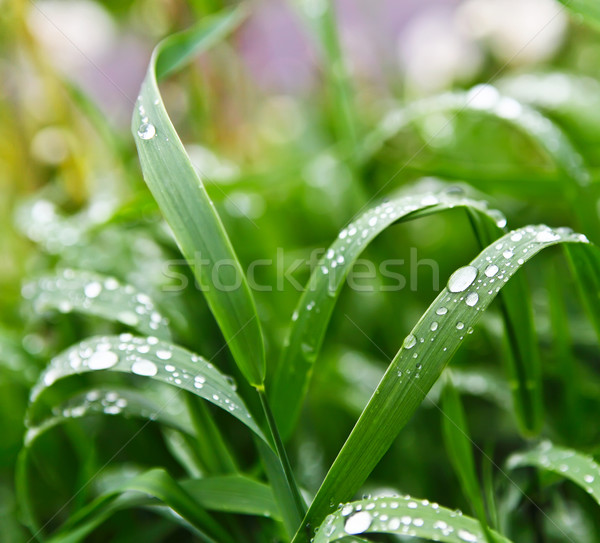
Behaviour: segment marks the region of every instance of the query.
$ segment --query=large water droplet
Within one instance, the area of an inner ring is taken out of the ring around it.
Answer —
[[[102,351],[93,353],[89,359],[88,363],[88,367],[93,370],[98,370],[107,369],[115,365],[119,361],[118,355],[111,351]]]
[[[414,335],[410,334],[405,339],[403,343],[403,347],[406,349],[411,349],[417,342],[416,338]]]
[[[145,122],[141,124],[137,132],[139,137],[144,140],[149,140],[153,138],[156,134],[156,128],[150,123]]]
[[[360,534],[365,532],[370,526],[372,522],[372,518],[371,514],[365,511],[361,511],[352,515],[346,520],[344,528],[347,534]]]
[[[157,374],[158,370],[156,365],[152,362],[148,360],[144,359],[139,359],[134,362],[131,367],[131,371],[137,375],[146,376],[153,376]]]
[[[473,266],[467,266],[460,268],[453,273],[448,282],[448,290],[451,292],[462,292],[468,288],[474,281],[477,276],[478,270]]]

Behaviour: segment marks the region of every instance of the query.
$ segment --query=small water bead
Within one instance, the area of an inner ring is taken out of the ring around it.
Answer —
[[[448,310],[446,307],[441,307],[436,310],[436,314],[440,316],[447,314]]]
[[[459,330],[465,329],[464,328],[464,323],[459,321],[456,325],[456,329]]]
[[[368,225],[372,227],[374,227],[377,223],[377,218],[375,217],[371,217],[368,222]]]
[[[418,527],[422,527],[424,524],[424,520],[421,518],[417,518],[413,520],[413,524]]]
[[[478,272],[477,268],[469,265],[458,269],[453,273],[448,282],[448,290],[455,293],[464,291],[473,283],[477,276]]]
[[[363,511],[356,513],[348,518],[345,523],[344,528],[345,532],[352,535],[364,533],[371,525],[372,521],[372,517],[370,513]]]
[[[348,504],[343,507],[341,512],[342,516],[347,516],[351,514],[354,510],[353,506],[349,504]]]
[[[107,369],[112,367],[118,363],[119,359],[118,355],[111,351],[100,351],[92,354],[88,361],[88,367],[92,370],[98,370]]]
[[[512,241],[517,242],[521,240],[522,238],[522,233],[518,232],[517,232],[513,234],[512,233],[511,239]]]
[[[589,474],[584,476],[584,481],[589,484],[593,483],[595,479],[593,475],[589,475]]]
[[[513,257],[514,255],[513,251],[509,249],[503,252],[503,256],[505,259],[509,259]]]
[[[157,374],[158,370],[157,366],[152,362],[148,360],[144,359],[139,359],[134,362],[131,367],[132,373],[142,376],[153,376]]]
[[[156,129],[153,124],[147,122],[143,122],[140,126],[137,133],[140,138],[144,140],[149,140],[153,138],[156,134]]]
[[[403,347],[406,349],[410,349],[414,347],[416,345],[417,341],[416,337],[414,335],[410,334],[405,339],[403,343]]]
[[[431,325],[430,328],[431,331],[436,331],[438,328],[438,324],[435,320]]]
[[[339,233],[338,237],[343,240],[344,239],[347,237],[348,233],[347,229],[344,229]]]
[[[416,509],[418,505],[416,502],[412,501],[410,501],[409,503],[408,501],[407,507],[411,509]]]
[[[162,360],[167,360],[171,359],[172,355],[170,351],[162,349],[163,350],[158,350],[156,353],[157,358],[161,359]]]
[[[479,297],[477,293],[473,292],[472,292],[467,295],[467,296],[465,300],[466,305],[470,306],[471,307],[475,306],[479,300]]]
[[[335,251],[332,249],[328,249],[327,254],[326,252],[326,257],[331,260],[335,255]]]

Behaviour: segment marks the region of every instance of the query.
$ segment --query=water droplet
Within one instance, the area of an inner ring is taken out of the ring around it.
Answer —
[[[465,302],[468,306],[472,307],[476,305],[479,300],[479,296],[476,292],[472,292],[467,295]]]
[[[420,527],[424,525],[424,520],[421,518],[417,518],[413,520],[413,524],[418,527]]]
[[[410,334],[405,339],[403,343],[403,347],[406,349],[410,349],[416,345],[417,341],[414,335]]]
[[[369,226],[375,226],[377,223],[377,218],[375,217],[371,217],[368,222]]]
[[[146,376],[153,376],[157,374],[158,370],[156,365],[152,362],[148,360],[144,359],[139,359],[134,362],[131,367],[131,371],[137,375]]]
[[[536,236],[534,241],[542,243],[547,242],[551,242],[560,239],[559,235],[549,230],[539,232]]]
[[[167,360],[171,359],[172,355],[172,353],[170,351],[166,350],[162,349],[164,350],[159,350],[156,352],[156,356],[160,359],[163,360]]]
[[[371,525],[372,521],[372,517],[370,513],[363,511],[356,513],[348,518],[345,523],[344,528],[347,534],[360,534],[365,532]]]
[[[459,321],[456,325],[456,329],[458,330],[462,330],[464,327],[464,323]]]
[[[448,290],[451,292],[462,292],[468,288],[474,281],[477,276],[478,270],[473,266],[467,266],[460,268],[453,273],[448,282]]]
[[[448,311],[449,310],[445,307],[441,307],[436,310],[436,314],[440,316],[445,315]]]
[[[102,289],[102,287],[100,283],[96,281],[93,282],[88,284],[84,287],[84,293],[86,297],[91,298],[96,298],[101,293]]]
[[[584,476],[584,481],[589,484],[593,483],[595,478],[594,477],[593,475],[589,475],[589,474]]]
[[[476,535],[466,530],[462,529],[459,529],[457,533],[458,537],[462,540],[468,542],[477,542],[478,539]]]
[[[503,252],[503,256],[505,259],[509,259],[513,257],[514,255],[513,251],[509,249]]]
[[[137,132],[139,137],[144,140],[149,140],[153,138],[156,134],[156,128],[150,123],[144,122],[146,123],[141,124]]]
[[[432,331],[436,331],[438,327],[438,323],[435,321],[431,323],[430,330]]]
[[[88,363],[88,367],[93,370],[98,370],[107,369],[114,366],[119,360],[118,355],[111,351],[94,352],[89,359]]]
[[[498,273],[499,269],[497,265],[491,264],[485,269],[484,274],[488,277],[492,277]]]
[[[511,236],[511,240],[515,242],[517,242],[521,240],[522,239],[522,235],[520,232],[516,232]]]

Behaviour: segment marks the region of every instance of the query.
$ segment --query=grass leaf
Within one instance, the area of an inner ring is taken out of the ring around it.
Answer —
[[[158,312],[154,303],[149,296],[129,285],[123,285],[113,277],[104,276],[90,272],[67,269],[58,274],[45,276],[23,285],[23,296],[30,301],[36,315],[51,309],[66,313],[73,311],[88,315],[92,315],[119,322],[136,329],[142,334],[153,335],[169,341],[170,337],[167,319]]]
[[[452,543],[463,543],[467,542],[482,543],[486,540],[477,520],[428,501],[416,499],[409,496],[383,497],[358,501],[345,504],[335,513],[328,516],[320,527],[314,539],[314,543],[328,543],[342,539],[352,534],[375,533],[397,534],[407,536],[411,538],[416,537],[430,541],[442,541]],[[508,539],[496,533],[492,533],[497,543],[511,543]]]
[[[236,392],[230,381],[211,364],[201,357],[182,348],[154,338],[136,338],[126,333],[119,336],[93,337],[81,342],[56,356],[42,374],[31,395],[30,416],[34,425],[38,399],[44,390],[60,379],[73,375],[94,371],[113,371],[139,375],[167,383],[192,393],[212,403],[238,419],[262,439],[266,439],[242,400]]]
[[[508,468],[513,469],[525,467],[534,467],[552,472],[570,480],[583,489],[600,505],[600,465],[591,457],[574,450],[556,445],[548,441],[544,441],[537,447],[528,451],[511,455],[507,461]]]
[[[265,359],[263,339],[254,301],[245,276],[220,218],[184,148],[172,124],[164,106],[157,83],[157,66],[161,65],[161,73],[165,74],[179,66],[193,52],[203,51],[234,27],[239,18],[235,12],[227,12],[223,15],[207,19],[190,34],[183,37],[172,37],[160,43],[154,50],[132,119],[132,127],[145,180],[173,232],[183,254],[192,267],[212,312],[242,373],[251,385],[261,386],[265,375]]]

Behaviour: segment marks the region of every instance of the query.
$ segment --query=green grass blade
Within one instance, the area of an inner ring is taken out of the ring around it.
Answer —
[[[31,423],[35,424],[36,410],[40,394],[58,380],[73,375],[94,371],[112,371],[139,375],[169,384],[192,393],[214,404],[239,420],[263,440],[266,438],[228,379],[206,360],[182,348],[154,338],[136,338],[126,333],[119,336],[96,337],[85,340],[56,356],[42,374],[31,395]]]
[[[600,29],[600,4],[595,0],[558,0],[563,6],[574,14],[582,16],[584,20],[593,25],[595,28]]]
[[[524,133],[548,155],[561,172],[581,186],[585,186],[589,181],[589,174],[584,166],[583,158],[560,128],[548,118],[538,111],[507,96],[502,96],[492,85],[479,85],[466,92],[453,92],[422,99],[388,112],[377,128],[365,139],[361,160],[368,160],[379,150],[384,143],[416,120],[438,112],[451,114],[466,113],[484,115],[503,120]]]
[[[202,540],[209,542],[217,541],[233,543],[234,541],[224,528],[217,523],[182,485],[176,481],[165,471],[161,469],[153,469],[125,482],[112,490],[105,493],[87,506],[69,521],[50,541],[54,543],[62,543],[68,539],[70,531],[77,531],[79,538],[82,531],[80,525],[87,525],[93,528],[98,524],[94,521],[96,516],[100,516],[103,521],[106,516],[105,511],[121,494],[134,492],[142,494],[159,500],[185,519],[202,533],[207,535]],[[112,507],[109,512],[113,512]]]
[[[280,512],[272,491],[269,486],[246,476],[236,475],[228,475],[182,481],[181,486],[203,507],[208,510],[265,517],[280,520]]]
[[[579,292],[582,303],[584,307],[600,341],[600,258],[595,254],[591,252],[583,250],[576,245],[564,247],[571,270],[576,280],[576,286]]]
[[[538,435],[543,423],[543,405],[540,355],[534,321],[530,290],[524,274],[517,274],[501,291],[499,297],[500,307],[506,332],[507,353],[505,363],[513,398],[513,404],[517,422],[522,433],[526,436]],[[481,216],[467,210],[482,249],[491,244],[497,237],[497,230],[495,226],[490,227],[489,221],[483,221]]]
[[[170,120],[162,101],[157,82],[157,65],[165,73],[179,66],[178,58],[188,58],[189,53],[204,50],[233,27],[239,16],[228,11],[227,14],[205,20],[205,32],[195,28],[191,42],[172,37],[161,43],[154,50],[132,119],[132,127],[145,180],[173,232],[183,254],[193,268],[211,310],[243,375],[254,387],[263,383],[265,372],[265,358],[262,332],[257,316],[254,300],[241,267],[222,223]]]
[[[335,504],[350,499],[375,467],[402,428],[411,417],[460,345],[500,290],[525,263],[543,249],[561,243],[588,243],[586,238],[567,229],[554,230],[544,225],[525,227],[507,234],[479,254],[469,265],[459,269],[451,277],[446,288],[441,292],[406,338],[401,349],[393,360],[368,404],[332,466],[311,505],[303,526],[314,527],[319,525]],[[310,528],[297,533],[294,543],[307,541]],[[594,246],[588,245],[589,251],[597,250]]]
[[[376,236],[391,225],[404,220],[414,219],[417,213],[430,214],[457,207],[472,208],[483,215],[487,213],[484,203],[446,193],[417,195],[397,198],[367,211],[343,230],[316,267],[297,306],[290,331],[276,371],[270,391],[272,407],[280,430],[284,438],[288,438],[297,419],[302,401],[306,393],[313,366],[321,348],[325,333],[346,278],[357,258]]]
[[[358,143],[357,125],[358,125],[353,102],[353,94],[350,79],[341,50],[334,3],[330,0],[326,0],[315,2],[311,0],[293,0],[305,17],[309,25],[313,27],[316,35],[318,36],[324,59],[322,65],[327,77],[331,104],[333,112],[332,119],[338,139],[342,142],[345,155],[353,159]]]
[[[600,505],[600,465],[591,457],[574,450],[555,445],[548,441],[544,441],[537,447],[526,452],[513,454],[507,461],[508,468],[513,469],[525,467],[534,467],[552,472],[570,480],[583,489]]]
[[[411,538],[415,537],[430,541],[440,541],[452,543],[463,543],[467,542],[482,543],[486,540],[477,520],[456,511],[451,510],[425,500],[416,499],[408,496],[367,499],[345,504],[336,512],[328,516],[320,527],[314,539],[314,543],[327,543],[343,539],[351,534],[375,533],[404,535]],[[500,543],[511,543],[508,539],[497,533],[493,533],[494,540]]]
[[[487,525],[486,510],[477,475],[471,442],[465,414],[459,394],[452,381],[451,373],[447,370],[442,396],[441,408],[443,413],[442,424],[445,445],[449,458],[460,483],[464,494],[468,501],[475,515],[479,520],[486,539],[489,543],[495,543]]]
[[[66,269],[62,273],[45,276],[24,285],[22,291],[24,297],[32,304],[35,315],[50,310],[57,310],[63,313],[74,312],[101,317],[108,320],[116,321],[131,327],[146,335],[154,335],[166,340],[170,339],[167,319],[157,311],[155,304],[149,296],[129,285],[123,285],[114,278],[85,271]]]

